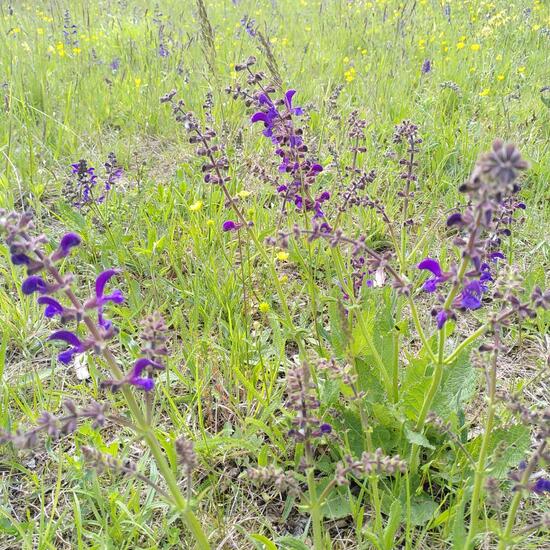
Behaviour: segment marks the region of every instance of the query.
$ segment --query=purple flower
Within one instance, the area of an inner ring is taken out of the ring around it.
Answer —
[[[164,44],[161,43],[159,46],[158,55],[163,58],[164,58],[169,56],[169,51],[165,48]]]
[[[69,364],[76,354],[84,353],[89,348],[72,332],[64,330],[60,330],[53,333],[47,340],[60,340],[65,342],[71,346],[70,348],[58,355],[58,359],[65,364]]]
[[[481,305],[481,301],[482,295],[486,288],[481,282],[477,280],[473,280],[465,286],[461,294],[459,305],[464,308],[473,310],[478,309]]]
[[[437,329],[441,330],[448,319],[448,313],[444,310],[442,310],[437,313],[436,318]]]
[[[448,227],[450,227],[454,225],[463,225],[464,222],[461,214],[459,213],[452,213],[448,218],[446,223]]]
[[[222,230],[225,232],[235,231],[239,229],[240,228],[242,224],[236,222],[231,220],[226,220],[222,225]]]
[[[52,256],[53,262],[63,258],[67,257],[70,253],[71,249],[81,244],[81,239],[79,235],[73,232],[69,232],[63,236],[61,240],[58,248]]]
[[[115,290],[110,294],[104,294],[105,286],[112,277],[120,272],[120,270],[110,269],[101,273],[96,279],[95,288],[96,295],[95,300],[95,307],[97,307],[98,315],[98,322],[100,326],[107,330],[111,327],[111,322],[104,319],[103,316],[103,307],[106,303],[111,302],[119,304],[124,301],[124,296],[120,290]]]
[[[15,265],[28,265],[32,262],[29,256],[23,253],[14,253],[16,254],[12,254],[10,258],[12,263]]]
[[[303,109],[300,107],[292,107],[292,99],[295,94],[296,94],[296,90],[292,89],[289,89],[285,94],[285,105],[288,111],[293,114],[299,116],[303,115]]]
[[[417,268],[422,270],[426,270],[430,271],[434,276],[426,280],[423,286],[423,290],[430,293],[436,291],[438,284],[445,282],[450,276],[450,274],[442,271],[440,264],[435,260],[430,258],[426,258],[418,264]]]
[[[142,376],[143,372],[149,367],[160,370],[164,369],[164,366],[147,358],[141,358],[136,360],[131,371],[130,372],[127,377],[128,383],[137,387],[147,392],[153,389],[154,385],[154,380],[151,378]]]
[[[112,71],[114,72],[118,71],[118,70],[120,66],[120,59],[118,58],[114,58],[110,64],[109,66]]]
[[[429,59],[425,59],[422,65],[421,70],[422,74],[426,74],[430,72],[431,72],[432,68],[431,62]]]
[[[34,294],[32,293],[37,292],[41,294],[45,294],[50,291],[51,286],[39,276],[29,276],[22,284],[22,292],[27,295]]]
[[[550,492],[550,481],[549,479],[539,478],[534,484],[532,489],[535,493],[540,494],[544,493],[545,492]]]
[[[45,305],[46,307],[44,313],[45,317],[50,318],[54,317],[56,315],[62,315],[64,311],[64,307],[56,300],[50,297],[46,296],[42,296],[38,298],[37,303],[41,305]]]

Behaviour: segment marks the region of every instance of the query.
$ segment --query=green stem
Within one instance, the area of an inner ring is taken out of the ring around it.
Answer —
[[[452,353],[444,359],[444,364],[451,364],[465,348],[486,332],[490,327],[489,323],[483,325],[479,328],[462,342],[458,345]]]
[[[183,519],[193,534],[200,548],[206,550],[210,549],[210,545],[198,521],[188,506],[184,497],[178,486],[177,481],[165,457],[158,441],[131,390],[127,385],[123,385],[121,389],[132,415],[136,421],[139,434],[143,436],[153,455],[157,466],[168,486],[173,502],[181,513]],[[117,364],[115,357],[108,348],[103,348],[102,354],[106,361],[113,376],[120,380],[124,376]],[[82,319],[97,342],[102,342],[102,338],[95,323],[85,312]],[[84,311],[80,302],[72,290],[66,289],[65,294],[77,311]],[[63,279],[55,266],[46,260],[46,267],[56,281],[62,283]]]
[[[314,550],[325,550],[324,548],[322,526],[322,518],[320,504],[320,500],[317,499],[317,494],[314,473],[314,467],[309,466],[307,473],[307,479],[309,494],[309,507],[313,530]]]
[[[199,522],[188,505],[185,497],[179,488],[176,477],[174,475],[171,468],[164,455],[158,440],[152,430],[149,427],[144,434],[144,438],[148,445],[155,459],[156,464],[166,483],[176,506],[187,526],[193,534],[199,547],[206,550],[211,549],[208,540]]]
[[[480,451],[475,471],[474,486],[470,507],[470,527],[467,539],[464,545],[464,550],[469,550],[478,529],[478,521],[480,498],[483,482],[485,478],[485,469],[487,456],[492,433],[495,411],[496,377],[497,365],[497,354],[495,350],[493,356],[489,376],[488,399],[488,410],[486,423]]]
[[[420,321],[417,308],[413,298],[409,295],[407,298],[414,324],[422,343],[424,347],[427,351],[431,359],[434,363],[438,361],[427,339]]]

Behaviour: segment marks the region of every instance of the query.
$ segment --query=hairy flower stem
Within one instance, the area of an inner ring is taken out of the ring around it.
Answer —
[[[423,434],[426,418],[439,388],[443,377],[444,362],[444,351],[446,338],[445,329],[443,326],[439,331],[438,338],[438,350],[437,359],[432,377],[432,381],[423,403],[416,425],[416,431]],[[445,301],[442,310],[448,310],[458,293],[470,262],[471,252],[475,244],[483,213],[482,207],[478,207],[474,229],[470,235],[466,251],[463,256],[457,275]],[[409,461],[411,473],[416,473],[418,466],[418,461],[420,449],[418,445],[413,444],[411,450],[411,457]]]
[[[192,532],[198,544],[201,549],[209,549],[210,545],[196,517],[188,506],[184,497],[178,486],[177,480],[170,467],[164,455],[159,442],[152,428],[147,421],[131,390],[127,385],[123,385],[121,389],[130,410],[137,424],[138,432],[144,439],[153,454],[156,463],[169,489],[172,498],[171,503],[176,506],[187,526]],[[77,311],[82,312],[82,318],[91,335],[95,338],[97,342],[101,342],[102,338],[93,320],[86,314],[83,306],[70,288],[65,288],[64,293]],[[114,378],[118,380],[123,379],[123,374],[117,364],[115,357],[107,347],[102,347],[101,352],[107,363]],[[64,284],[62,276],[52,262],[41,252],[37,252],[38,257],[43,261],[46,269],[59,284]]]
[[[317,497],[316,483],[314,475],[314,467],[309,467],[307,473],[307,479],[309,494],[309,509],[312,523],[313,533],[314,550],[325,550],[325,546],[323,541],[322,520],[321,504],[319,499]]]
[[[472,544],[478,528],[478,521],[480,498],[484,479],[486,474],[485,469],[487,456],[493,428],[495,413],[496,380],[497,366],[497,346],[495,346],[488,376],[488,407],[486,423],[479,455],[475,470],[474,487],[470,507],[470,527],[467,539],[464,545],[464,550],[469,550]],[[495,335],[495,342],[498,346],[498,335]]]
[[[409,207],[410,184],[413,173],[414,165],[415,143],[415,138],[413,134],[409,139],[410,150],[409,154],[408,169],[405,190],[404,192],[403,215],[401,227],[401,235],[400,258],[404,260],[406,258],[407,236],[407,219]]]

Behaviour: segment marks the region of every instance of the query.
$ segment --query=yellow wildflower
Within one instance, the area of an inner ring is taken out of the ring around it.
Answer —
[[[277,253],[277,260],[280,261],[287,261],[289,257],[289,253],[285,251],[281,251]]]
[[[458,42],[456,46],[457,50],[463,49],[465,47],[465,43],[463,42]]]
[[[193,211],[194,212],[200,211],[203,207],[203,201],[199,200],[189,206],[189,210]]]
[[[471,50],[474,51],[479,51],[480,49],[480,45],[478,44],[472,44],[470,47]]]
[[[490,94],[490,89],[488,88],[484,88],[479,94],[479,96],[484,97],[489,96]]]
[[[503,74],[499,74],[497,77],[497,80],[501,81],[504,80],[505,76]]]
[[[270,311],[270,307],[269,303],[265,302],[261,302],[259,305],[259,309],[261,313],[265,314],[269,312]]]

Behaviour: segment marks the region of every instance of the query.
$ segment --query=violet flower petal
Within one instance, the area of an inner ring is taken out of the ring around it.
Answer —
[[[46,305],[44,313],[45,317],[50,318],[54,317],[56,315],[61,315],[64,310],[63,306],[56,300],[47,296],[43,296],[38,298],[37,302],[41,305]]]
[[[117,269],[110,269],[105,271],[104,271],[97,277],[95,285],[96,297],[101,298],[103,295],[105,287],[107,283],[112,277],[121,271]]]
[[[418,269],[424,270],[428,270],[433,273],[436,277],[442,276],[442,270],[438,261],[430,258],[426,258],[420,262],[417,266]]]
[[[37,292],[43,294],[48,293],[48,285],[41,277],[37,276],[29,276],[22,284],[22,292],[27,295]]]

